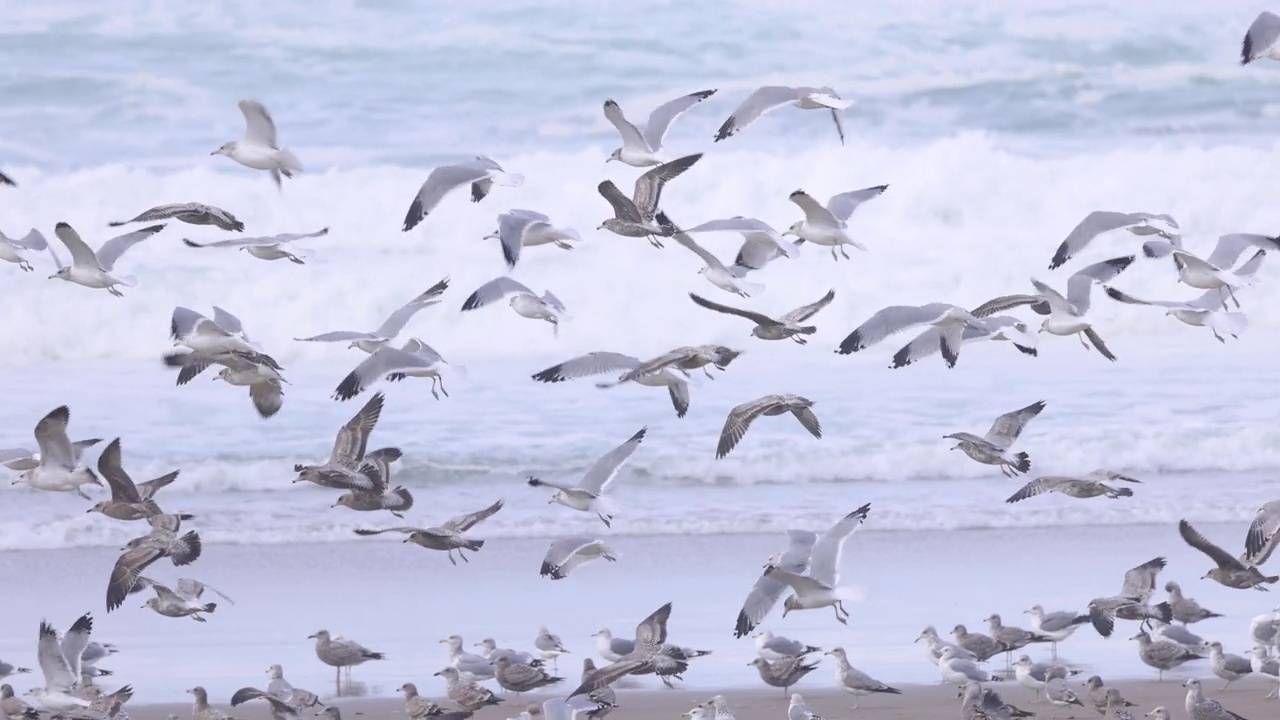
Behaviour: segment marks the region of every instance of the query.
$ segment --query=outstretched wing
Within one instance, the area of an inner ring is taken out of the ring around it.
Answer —
[[[984,438],[988,442],[1002,449],[1008,449],[1017,439],[1027,423],[1044,409],[1045,401],[1038,401],[1023,408],[1002,415],[997,418]]]
[[[1122,596],[1133,598],[1144,603],[1150,598],[1156,587],[1156,578],[1159,573],[1166,565],[1166,560],[1162,557],[1157,557],[1147,562],[1129,570],[1125,574],[1121,592]]]
[[[769,326],[780,325],[778,321],[757,312],[721,304],[704,298],[694,293],[689,293],[689,297],[698,305],[717,312],[739,316],[750,320],[758,325]]]
[[[504,506],[504,500],[500,500],[481,510],[453,517],[444,524],[444,527],[451,529],[459,533],[465,532],[497,512]]]
[[[844,541],[859,528],[869,514],[870,504],[868,503],[851,512],[822,534],[813,547],[809,575],[830,587],[836,587]]]
[[[830,304],[834,298],[834,290],[832,289],[821,298],[813,303],[802,306],[783,315],[780,319],[783,323],[796,323],[805,321]]]
[[[113,268],[116,261],[131,247],[164,229],[165,224],[160,224],[133,231],[106,241],[96,253],[97,260],[103,270],[110,272]]]
[[[1179,521],[1179,532],[1184,541],[1190,546],[1209,556],[1220,568],[1235,570],[1247,570],[1246,566],[1238,559],[1223,549],[1208,541],[1205,537],[1192,527],[1190,523],[1184,519]]]
[[[647,432],[647,427],[643,427],[626,441],[610,451],[596,461],[587,471],[579,484],[579,488],[596,495],[601,494],[614,479],[621,468],[638,448],[645,437]]]
[[[712,95],[716,93],[715,88],[692,93],[661,104],[651,112],[648,118],[643,135],[644,140],[653,151],[661,149],[664,136],[674,120],[687,111]]]
[[[886,191],[889,186],[886,184],[834,195],[830,198],[826,207],[831,214],[840,221],[846,221],[860,205],[871,199],[878,197]]]
[[[665,183],[677,177],[687,170],[702,157],[702,153],[697,153],[678,158],[653,168],[643,174],[636,180],[633,199],[634,205],[642,217],[648,218],[653,216],[658,208],[661,192]]]

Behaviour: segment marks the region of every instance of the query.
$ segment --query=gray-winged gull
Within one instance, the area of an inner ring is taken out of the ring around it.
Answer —
[[[622,140],[622,147],[614,150],[606,161],[618,161],[634,167],[645,167],[659,165],[666,161],[661,158],[664,137],[672,123],[681,115],[715,93],[715,88],[691,93],[663,103],[651,111],[642,129],[627,119],[617,102],[609,98],[603,104],[604,117],[618,130]]]
[[[340,684],[342,669],[346,669],[349,677],[353,667],[371,660],[381,660],[386,659],[384,653],[372,651],[357,642],[345,639],[340,636],[335,638],[326,630],[320,630],[307,638],[316,640],[314,649],[317,657],[324,664],[335,667],[336,673],[336,681]]]
[[[270,236],[250,237],[199,243],[183,237],[182,244],[194,248],[234,248],[248,252],[253,257],[267,261],[286,259],[295,264],[304,265],[306,260],[314,256],[314,250],[295,247],[290,244],[300,239],[322,237],[329,233],[328,227],[309,233],[284,233]]]
[[[504,259],[510,269],[514,268],[518,262],[524,247],[552,244],[564,250],[572,250],[574,246],[569,241],[582,242],[580,234],[573,228],[554,226],[547,215],[536,211],[520,209],[513,209],[498,215],[499,229],[490,235],[485,236],[485,240],[498,239]]]
[[[838,194],[831,197],[825,206],[802,190],[795,190],[787,198],[802,209],[806,219],[794,223],[785,234],[791,234],[816,245],[831,247],[832,258],[838,261],[840,257],[850,258],[843,246],[852,246],[865,251],[866,247],[848,235],[848,220],[860,205],[883,194],[889,188],[887,184]]]
[[[548,503],[557,503],[575,510],[594,513],[607,527],[611,526],[612,514],[617,509],[611,498],[605,494],[622,468],[639,447],[646,436],[647,427],[642,427],[639,431],[595,461],[586,471],[575,486],[545,481],[532,475],[526,481],[531,487],[553,487],[556,491]]]
[[[402,533],[407,535],[403,542],[416,544],[427,549],[446,551],[450,562],[456,566],[457,562],[453,556],[455,551],[464,562],[470,562],[463,551],[479,551],[486,541],[463,536],[465,532],[497,512],[503,507],[504,501],[500,500],[482,510],[451,517],[443,525],[423,528],[403,526],[374,530],[359,528],[354,531],[357,535],[367,536],[390,532]]]
[[[857,697],[878,693],[900,695],[901,691],[877,680],[851,665],[845,651],[842,647],[835,647],[825,653],[836,659],[835,675],[837,687],[841,690],[854,696],[855,700],[853,708],[858,709]]]
[[[253,100],[242,100],[237,103],[247,123],[244,139],[227,142],[210,155],[224,155],[244,166],[253,169],[268,171],[277,188],[282,187],[281,176],[292,178],[294,173],[304,169],[298,158],[290,150],[279,147],[276,127],[270,114],[260,102]]]
[[[762,86],[751,93],[733,112],[717,131],[713,141],[718,142],[734,135],[765,113],[789,105],[805,110],[824,109],[829,110],[842,145],[844,144],[843,111],[853,103],[843,99],[830,87],[818,87]]]
[[[770,394],[738,405],[731,409],[727,416],[718,441],[715,458],[721,459],[731,452],[745,435],[754,421],[761,416],[771,417],[790,413],[814,438],[822,439],[822,430],[820,422],[812,409],[814,401],[796,394]]]
[[[977,462],[999,467],[1004,475],[1009,477],[1028,472],[1031,466],[1029,455],[1024,452],[1010,453],[1011,448],[1029,422],[1045,408],[1045,401],[1037,401],[1025,407],[998,416],[984,437],[979,437],[967,432],[957,432],[946,435],[943,439],[952,439],[958,442],[951,450],[960,449],[966,455]]]
[[[817,326],[801,324],[829,305],[834,298],[834,290],[830,290],[816,301],[787,312],[776,319],[755,311],[724,305],[701,297],[693,293],[688,294],[695,304],[716,312],[742,317],[756,323],[751,332],[754,337],[764,340],[777,340],[790,339],[799,344],[807,344],[808,340],[802,336],[814,334]]]
[[[554,580],[563,579],[575,568],[586,562],[598,559],[617,561],[617,553],[600,538],[591,536],[572,536],[555,540],[551,544],[540,566],[540,575]]]
[[[414,315],[423,309],[439,303],[440,298],[449,286],[449,278],[445,277],[391,313],[377,329],[368,332],[339,330],[304,338],[294,338],[298,341],[311,342],[349,342],[349,347],[358,348],[371,354],[397,337]]]
[[[49,248],[58,270],[48,279],[59,279],[93,289],[106,289],[109,293],[118,297],[123,296],[116,286],[133,287],[137,284],[136,277],[114,274],[115,264],[127,250],[142,241],[151,237],[166,226],[162,224],[133,231],[106,241],[95,251],[89,247],[76,231],[67,222],[59,222],[55,227],[55,235],[70,251],[72,265],[63,265],[57,254]]]
[[[524,184],[524,176],[517,173],[508,173],[496,161],[484,156],[476,156],[474,160],[451,165],[438,166],[432,170],[415,195],[406,214],[402,228],[406,232],[414,228],[432,212],[443,198],[452,191],[465,185],[470,185],[471,202],[481,202],[491,191],[493,186],[518,187]]]

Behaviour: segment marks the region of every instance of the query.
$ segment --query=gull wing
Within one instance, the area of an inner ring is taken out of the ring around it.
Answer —
[[[643,134],[643,139],[650,149],[656,152],[661,149],[664,137],[673,121],[687,111],[717,92],[714,88],[695,92],[664,103],[655,108],[648,117]]]
[[[1190,523],[1184,519],[1179,521],[1179,532],[1184,541],[1190,546],[1205,554],[1221,568],[1233,570],[1245,570],[1248,568],[1240,560],[1223,549],[1208,541],[1205,537],[1192,527]]]
[[[645,437],[647,432],[647,427],[643,427],[626,441],[610,451],[596,461],[587,471],[579,483],[578,488],[596,495],[600,495],[616,477],[621,468],[638,448]]]
[[[764,114],[798,100],[807,94],[803,89],[784,86],[763,86],[756,90],[739,105],[717,131],[714,140],[718,142],[732,136]]]
[[[634,124],[627,120],[619,105],[614,101],[610,99],[603,102],[603,110],[605,118],[616,128],[622,139],[624,147],[628,147],[640,150],[656,149],[649,145],[642,133]]]
[[[1045,401],[1038,401],[1023,408],[999,416],[984,437],[986,441],[1004,450],[1009,448],[1017,439],[1028,422],[1039,414],[1045,407]]]
[[[621,220],[634,223],[644,223],[644,220],[631,198],[627,197],[611,180],[604,180],[597,187],[599,194],[608,201],[614,211],[615,217]]]
[[[813,303],[802,306],[783,315],[780,319],[783,323],[797,323],[807,320],[832,302],[834,298],[834,290],[832,289],[821,298]]]
[[[164,553],[160,548],[145,543],[126,551],[119,556],[112,570],[108,584],[106,604],[108,612],[120,607],[128,593],[132,591],[144,569],[162,557]]]
[[[1110,211],[1095,211],[1090,213],[1075,226],[1057,249],[1048,267],[1052,270],[1058,268],[1082,250],[1099,235],[1141,222],[1144,218],[1139,214]]]
[[[1047,303],[1051,313],[1057,313],[1072,316],[1078,316],[1075,306],[1071,303],[1062,295],[1051,287],[1033,278],[1031,282],[1041,296],[1041,300]]]
[[[890,187],[886,184],[843,193],[832,196],[827,203],[826,207],[832,216],[841,221],[847,221],[856,209],[862,204],[883,194]]]
[[[158,224],[137,230],[118,236],[106,241],[98,250],[96,254],[97,261],[103,270],[109,272],[113,269],[116,262],[128,249],[164,229],[165,224]]]
[[[364,457],[369,435],[378,422],[384,403],[384,394],[377,393],[338,431],[328,464],[333,466],[354,468]]]
[[[633,370],[641,364],[638,358],[618,353],[600,351],[579,356],[550,367],[532,375],[532,379],[540,382],[553,383],[621,370]]]
[[[49,689],[56,689],[68,692],[79,682],[79,677],[73,673],[71,668],[63,653],[56,630],[46,622],[42,621],[40,626],[38,640],[38,661],[45,680],[45,687]]]
[[[813,547],[810,565],[809,576],[829,587],[835,587],[838,583],[841,556],[844,543],[852,533],[862,525],[869,513],[870,507],[869,502],[848,514],[820,536],[817,542]]]
[[[403,526],[380,529],[368,529],[358,528],[354,530],[355,534],[363,536],[370,536],[390,532],[396,532],[406,534],[410,534],[420,532],[426,532],[429,530],[425,528]]]
[[[402,230],[407,231],[416,226],[432,212],[445,195],[457,188],[489,178],[495,169],[482,161],[474,161],[466,163],[440,166],[432,170],[414,197],[405,218]]]
[[[237,104],[246,121],[246,127],[245,140],[252,144],[264,145],[273,149],[278,149],[276,128],[273,119],[267,110],[260,102],[253,100],[242,100]]]
[[[534,295],[533,291],[521,283],[508,276],[501,276],[482,285],[469,296],[464,302],[461,309],[465,311],[479,308],[496,301],[512,293],[523,293]]]
[[[801,208],[805,215],[808,222],[816,224],[823,224],[835,227],[842,227],[844,223],[829,210],[812,197],[802,190],[796,190],[789,195],[788,199]]]
[[[687,233],[680,231],[676,231],[672,237],[676,242],[688,249],[701,258],[707,267],[728,272],[723,263],[712,253],[699,245]]]
[[[721,313],[739,316],[750,320],[758,325],[767,326],[776,326],[781,324],[779,321],[757,312],[725,305],[706,299],[694,293],[689,293],[689,297],[699,306]]]
[[[432,286],[392,313],[374,333],[378,337],[390,339],[398,335],[407,323],[419,310],[439,302],[439,298],[448,287],[450,278],[446,277]]]
[[[59,466],[69,470],[74,468],[76,464],[75,456],[67,432],[69,421],[69,407],[62,405],[50,412],[37,423],[34,433],[40,453],[41,464]]]
[[[49,248],[48,243],[46,238],[38,229],[32,228],[27,234],[20,239],[9,240],[9,242],[18,247],[34,251],[43,250]]]
[[[182,238],[183,245],[194,248],[227,247],[253,246],[274,244],[266,238],[235,238],[201,243],[193,241],[187,238]]]
[[[443,527],[447,528],[456,532],[461,533],[470,529],[479,523],[490,517],[501,509],[505,503],[502,499],[481,510],[453,517],[446,522]]]
[[[62,654],[70,669],[73,677],[79,679],[81,675],[82,657],[85,649],[89,643],[93,625],[92,617],[86,613],[77,619],[61,640],[60,647]]]
[[[790,540],[788,548],[778,556],[777,562],[770,562],[752,587],[738,615],[735,628],[735,637],[743,637],[760,624],[788,588],[787,583],[769,576],[770,571],[776,568],[796,574],[803,574],[809,570],[811,553],[819,535],[810,531],[791,529],[786,532]]]
[[[921,306],[889,306],[877,312],[851,333],[841,342],[838,352],[844,354],[859,351],[877,343],[891,335],[917,325],[936,322],[959,307],[942,303],[932,303]]]
[[[103,269],[97,257],[76,231],[68,223],[60,222],[55,225],[55,236],[69,249],[72,259],[72,264]],[[51,248],[50,252],[57,259]]]
[[[1241,51],[1241,65],[1245,65],[1263,56],[1280,38],[1280,16],[1268,11],[1262,11],[1251,24],[1242,42]]]
[[[498,238],[504,259],[509,268],[514,268],[521,255],[525,237],[531,228],[537,226],[550,227],[549,218],[543,214],[530,211],[512,211],[499,215],[499,223]]]
[[[1042,476],[1027,483],[1007,499],[1005,503],[1014,503],[1042,494],[1050,492],[1063,485],[1070,478],[1050,476]]]
[[[123,469],[122,465],[120,441],[117,437],[106,447],[99,457],[98,464],[99,473],[106,481],[111,489],[113,502],[126,503],[139,503],[143,501],[136,486],[131,478]]]
[[[1277,534],[1280,530],[1280,500],[1273,500],[1262,505],[1255,514],[1246,536],[1246,551],[1244,561],[1249,564],[1260,565],[1270,557],[1280,539]]]
[[[191,600],[199,600],[206,589],[211,591],[228,602],[234,605],[235,601],[225,594],[213,587],[199,581],[189,578],[180,578],[177,583],[176,587],[176,591],[178,595]]]
[[[1250,247],[1275,251],[1280,250],[1280,238],[1250,233],[1233,233],[1220,236],[1213,250],[1205,260],[1210,264],[1219,268],[1230,268],[1235,264],[1241,254]]]
[[[643,620],[636,626],[634,654],[648,657],[659,651],[667,638],[667,624],[672,608],[672,603],[666,603]]]
[[[409,370],[430,368],[436,361],[426,357],[390,347],[381,347],[367,357],[342,379],[335,389],[332,398],[339,400],[349,400],[364,391],[367,387],[393,373]]]
[[[1042,296],[1036,295],[1017,294],[1015,295],[1000,296],[986,302],[970,312],[974,317],[983,318],[1018,307],[1030,305],[1035,312],[1042,315],[1046,315],[1050,312],[1048,304]]]
[[[679,158],[655,167],[642,174],[635,182],[633,201],[636,208],[643,218],[652,218],[657,209],[664,184],[680,175],[691,167],[702,157],[702,153],[696,153]]]
[[[1130,266],[1136,260],[1134,255],[1114,258],[1087,266],[1069,277],[1067,284],[1067,300],[1075,310],[1075,315],[1082,316],[1088,312],[1090,305],[1090,296],[1093,283],[1098,282],[1106,282],[1114,278]]]
[[[738,405],[729,412],[719,438],[716,455],[717,459],[722,458],[728,454],[745,435],[753,421],[757,418],[766,410],[776,405],[776,396],[768,395],[761,398]]]
[[[1166,565],[1166,560],[1162,557],[1157,557],[1147,562],[1131,569],[1125,573],[1124,580],[1120,594],[1125,597],[1131,598],[1143,604],[1149,600],[1156,587],[1156,578],[1159,573]]]
[[[1173,301],[1150,301],[1140,299],[1112,287],[1104,286],[1105,293],[1112,299],[1121,303],[1176,308],[1199,309],[1214,309],[1213,305],[1221,306],[1221,301],[1211,304],[1209,308],[1202,308],[1189,302]],[[1205,293],[1201,299],[1218,295],[1219,291],[1215,289]]]

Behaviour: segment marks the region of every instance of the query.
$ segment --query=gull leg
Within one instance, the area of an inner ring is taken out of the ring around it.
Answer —
[[[19,267],[23,270],[28,272],[33,271],[33,266],[29,262],[25,260],[21,260],[19,263]]]
[[[839,261],[839,257],[837,253],[836,247],[832,246],[831,252],[833,259],[834,260],[838,262]]]
[[[569,244],[562,240],[556,240],[552,242],[555,246],[560,248],[564,250],[574,250],[573,246]]]
[[[1085,349],[1089,351],[1090,347],[1086,341],[1083,333],[1077,333],[1077,337],[1080,342]]]
[[[608,516],[603,514],[597,513],[597,515],[606,526],[607,527],[611,528],[611,522],[612,516]]]
[[[453,552],[454,551],[451,550],[447,551],[447,556],[452,565],[453,563],[456,567],[457,563],[453,557]]]
[[[850,257],[847,253],[842,244],[840,247],[839,245],[840,254],[846,259],[850,259]]]
[[[714,377],[706,366],[703,367],[704,375],[708,378],[713,380],[715,379]]]
[[[76,487],[75,491],[79,496],[86,500],[90,500],[91,499],[80,487]]]
[[[463,560],[464,562],[469,563],[469,560],[465,554],[461,549],[458,549],[458,554],[459,558]]]
[[[123,297],[123,294],[117,290],[114,286],[108,287],[108,292],[113,295],[119,297]]]
[[[1226,287],[1228,295],[1231,299],[1237,309],[1241,307],[1237,299],[1234,295],[1233,289],[1229,286]]]

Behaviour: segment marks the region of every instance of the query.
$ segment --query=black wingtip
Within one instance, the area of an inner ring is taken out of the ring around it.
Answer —
[[[71,227],[66,221],[61,221],[55,224],[55,230],[62,229],[70,229]]]
[[[562,575],[557,567],[545,561],[541,564],[540,575],[544,577],[548,577],[553,580],[563,579],[564,575]]]
[[[859,331],[855,330],[846,337],[840,344],[836,352],[839,354],[846,355],[860,350],[865,348],[862,342],[862,337]]]
[[[910,365],[913,361],[910,357],[910,346],[905,346],[894,354],[890,367],[892,369],[898,369]]]
[[[1124,301],[1125,297],[1125,294],[1115,288],[1108,286],[1103,286],[1105,294],[1109,297],[1117,301]]]
[[[363,389],[360,385],[359,379],[354,371],[346,376],[339,384],[332,395],[333,399],[341,401],[349,400],[359,394]]]
[[[69,632],[91,632],[93,627],[93,620],[90,613],[86,613],[77,619],[70,628]]]
[[[411,203],[404,220],[402,228],[402,232],[407,232],[415,227],[427,216],[423,209],[421,199],[416,196]]]
[[[1026,452],[1020,452],[1015,455],[1015,460],[1014,469],[1023,474],[1027,473],[1031,467],[1029,456]]]
[[[690,94],[691,96],[699,98],[699,100],[704,100],[709,97],[715,94],[719,89],[708,89],[706,90],[698,91]]]
[[[535,381],[549,383],[563,382],[565,379],[561,374],[563,366],[557,365],[534,374],[530,377]]]
[[[1243,66],[1249,64],[1252,60],[1252,41],[1250,36],[1246,33],[1241,45],[1241,52],[1240,65]]]
[[[716,132],[713,142],[718,142],[724,140],[733,135],[737,131],[735,126],[736,120],[735,116],[730,116]]]
[[[1068,247],[1064,241],[1057,249],[1048,267],[1049,270],[1055,270],[1069,260],[1070,256],[1068,252]]]
[[[0,184],[7,185],[12,187],[16,187],[17,185],[15,181],[4,173],[0,173]]]
[[[641,442],[646,436],[647,430],[647,426],[644,426],[638,431],[629,438],[627,442]]]
[[[480,305],[477,291],[472,293],[464,302],[461,308],[462,311],[467,311],[475,309]]]
[[[527,485],[534,487],[538,487],[544,485],[543,481],[538,478],[534,476],[529,476],[527,479]]]

